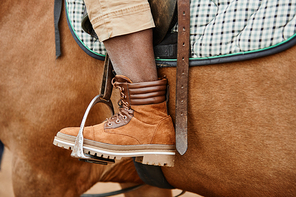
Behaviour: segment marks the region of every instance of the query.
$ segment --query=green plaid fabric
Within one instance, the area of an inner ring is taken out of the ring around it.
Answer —
[[[191,0],[191,34],[190,38],[191,46],[191,56],[194,58],[202,58],[227,55],[232,54],[257,50],[264,49],[278,44],[290,38],[296,34],[296,0]],[[73,28],[79,38],[88,48],[96,53],[105,54],[105,50],[103,44],[94,39],[82,30],[80,25],[84,7],[84,0],[66,0],[67,12]],[[177,25],[171,30],[173,32],[177,31]]]
[[[66,7],[67,13],[71,26],[77,37],[84,45],[86,48],[94,53],[105,55],[106,51],[102,42],[100,42],[96,39],[92,37],[87,33],[82,30],[81,23],[85,6],[84,1],[82,0],[66,0]]]

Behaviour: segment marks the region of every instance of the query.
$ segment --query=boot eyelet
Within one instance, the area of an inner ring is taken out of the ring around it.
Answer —
[[[127,115],[126,117],[124,114],[123,119],[127,119]]]
[[[108,123],[108,126],[112,126],[112,123]]]
[[[119,123],[120,123],[120,120],[117,120],[114,122]]]

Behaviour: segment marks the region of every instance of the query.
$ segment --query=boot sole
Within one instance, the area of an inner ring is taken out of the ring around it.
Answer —
[[[83,149],[84,153],[110,160],[119,160],[123,157],[135,157],[137,162],[144,164],[150,165],[161,166],[174,167],[175,147],[174,145],[149,144],[139,145],[116,145],[108,144],[97,142],[92,140],[84,139]],[[64,147],[62,148],[73,150],[76,138],[77,137],[58,132],[54,139],[53,144],[59,147]]]

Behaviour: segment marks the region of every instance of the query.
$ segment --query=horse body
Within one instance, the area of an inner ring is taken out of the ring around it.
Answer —
[[[61,19],[62,57],[56,60],[53,29],[53,1],[10,1],[4,0],[0,9],[1,54],[0,93],[1,98],[0,127],[0,138],[13,154],[13,188],[16,196],[78,196],[98,181],[107,181],[141,183],[130,159],[124,160],[118,164],[106,166],[84,163],[71,158],[68,152],[52,145],[53,138],[60,129],[69,126],[79,126],[84,112],[89,102],[99,91],[99,85],[101,81],[102,63],[89,57],[77,46],[68,29],[65,17]],[[295,158],[296,142],[295,130],[296,90],[295,47],[286,51],[273,56],[241,62],[190,68],[189,97],[189,146],[185,156],[176,155],[175,168],[162,168],[167,180],[175,187],[208,196],[296,196],[296,162]],[[175,68],[160,68],[159,74],[168,76],[170,87],[169,113],[175,118]],[[91,125],[102,121],[111,114],[106,107],[99,105],[91,113],[87,124]],[[118,100],[115,93],[112,100]]]

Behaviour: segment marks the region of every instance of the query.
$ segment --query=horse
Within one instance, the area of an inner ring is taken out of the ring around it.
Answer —
[[[13,168],[12,177],[15,196],[79,196],[98,181],[107,181],[136,184],[143,183],[137,174],[131,159],[125,159],[117,164],[105,166],[86,163],[71,158],[69,152],[52,145],[53,138],[60,129],[69,126],[79,126],[83,114],[89,102],[99,91],[103,63],[88,56],[77,46],[68,29],[65,17],[61,19],[62,56],[55,60],[55,49],[53,29],[53,1],[12,1],[4,0],[0,9],[1,17],[1,53],[0,94],[1,98],[0,127],[1,125],[0,139],[13,153]],[[175,167],[162,167],[163,174],[171,185],[177,188],[206,196],[296,196],[296,161],[295,157],[296,143],[295,128],[296,90],[295,86],[296,78],[295,58],[296,46],[271,56],[237,62],[191,67],[189,72],[188,115],[188,151],[183,155],[175,154]],[[175,107],[176,67],[158,68],[159,76],[166,75],[170,84],[169,113],[175,121]],[[99,105],[89,114],[88,125],[99,123],[111,114],[105,106]],[[117,101],[119,97],[115,92],[112,97],[112,101]]]

